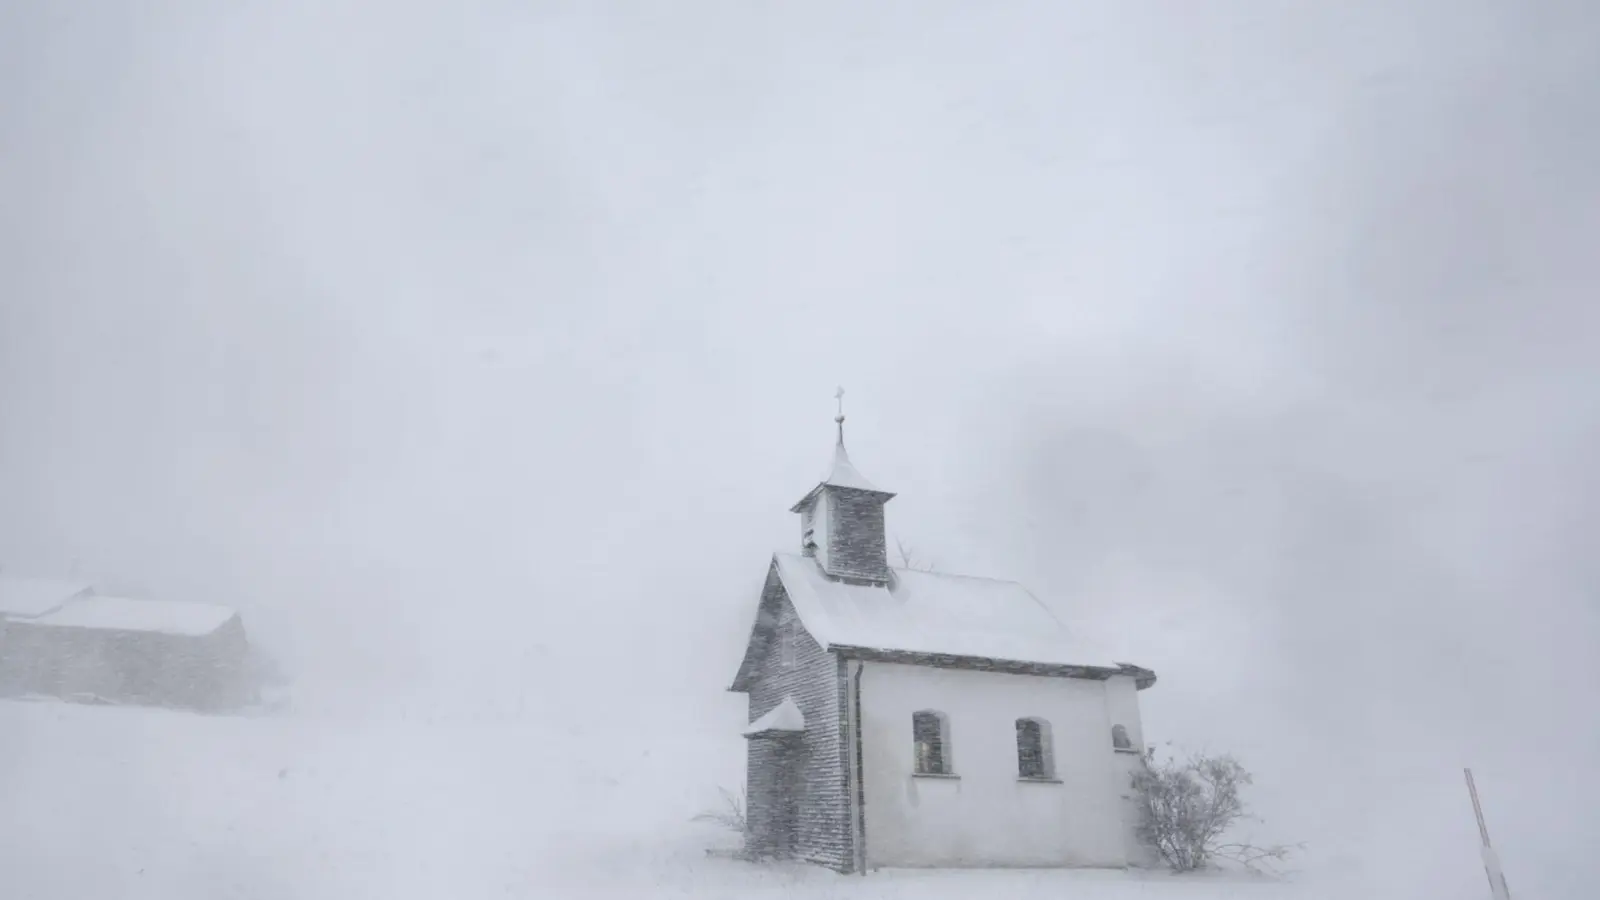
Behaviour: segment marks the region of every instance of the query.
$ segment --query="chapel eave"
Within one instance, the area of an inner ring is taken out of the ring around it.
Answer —
[[[792,513],[800,513],[809,504],[825,489],[831,489],[842,492],[850,492],[869,495],[881,498],[881,502],[886,502],[896,496],[896,493],[873,489],[866,489],[834,484],[824,481],[819,483],[788,510]]]
[[[770,561],[755,619],[752,623],[746,643],[745,651],[733,681],[727,690],[736,693],[748,693],[758,673],[759,652],[757,645],[757,638],[763,635],[763,616],[766,614],[768,595],[775,590],[783,590],[776,553]]]
[[[1155,671],[1121,662],[1114,667],[1035,662],[953,654],[910,651],[834,644],[826,649],[847,659],[864,661],[924,666],[933,668],[956,669],[1104,681],[1116,676],[1130,676],[1136,679],[1136,689],[1144,690],[1156,684]]]

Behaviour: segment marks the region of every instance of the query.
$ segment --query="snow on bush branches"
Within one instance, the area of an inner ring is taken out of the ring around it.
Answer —
[[[1220,860],[1231,860],[1254,872],[1275,872],[1275,864],[1285,861],[1295,847],[1283,845],[1264,847],[1224,840],[1231,828],[1249,818],[1240,795],[1241,788],[1252,783],[1251,775],[1232,755],[1193,755],[1184,760],[1158,759],[1153,747],[1144,753],[1145,766],[1133,775],[1133,785],[1141,816],[1138,835],[1157,851],[1172,870],[1182,872],[1205,868]]]

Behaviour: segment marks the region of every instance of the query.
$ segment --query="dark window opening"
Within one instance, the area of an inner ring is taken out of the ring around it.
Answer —
[[[1026,778],[1045,779],[1054,777],[1049,736],[1047,724],[1038,719],[1024,718],[1016,721],[1016,727],[1019,777]]]
[[[1116,750],[1132,750],[1133,746],[1127,731],[1123,725],[1118,724],[1113,727],[1112,732],[1113,745]]]
[[[913,725],[915,748],[915,770],[917,774],[930,774],[939,775],[950,774],[945,720],[942,714],[931,711],[923,711],[913,714]]]

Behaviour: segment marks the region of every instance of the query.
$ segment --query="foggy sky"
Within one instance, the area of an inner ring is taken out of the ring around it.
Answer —
[[[1162,674],[1143,707],[1150,736],[1240,750],[1300,835],[1337,816],[1374,841],[1407,834],[1385,795],[1411,784],[1449,852],[1476,865],[1460,767],[1476,765],[1515,884],[1555,897],[1595,877],[1600,619],[1592,536],[1600,524],[1596,379],[1600,17],[1577,2],[1361,2],[1332,5],[1228,3],[754,4],[275,4],[235,10],[180,4],[5,4],[0,23],[0,567],[39,574],[78,573],[135,594],[235,603],[256,635],[324,697],[490,685],[497,698],[535,688],[541,709],[582,721],[648,673],[661,698],[733,733],[743,709],[726,694],[769,553],[796,540],[788,507],[821,476],[832,438],[832,388],[844,384],[852,458],[893,500],[889,529],[947,570],[1022,578],[1065,616]],[[558,665],[583,660],[582,693],[548,689]]]

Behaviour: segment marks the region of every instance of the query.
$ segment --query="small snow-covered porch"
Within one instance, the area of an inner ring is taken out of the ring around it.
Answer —
[[[799,804],[803,783],[805,717],[791,696],[786,696],[779,704],[745,728],[742,734],[750,743],[746,793],[746,825],[744,855],[756,858],[787,858],[793,855]]]

